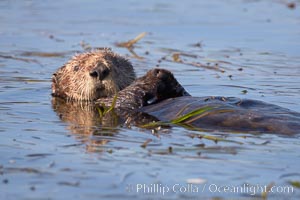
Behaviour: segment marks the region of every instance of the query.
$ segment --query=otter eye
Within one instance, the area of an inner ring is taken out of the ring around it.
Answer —
[[[79,69],[79,65],[78,67],[77,65],[73,67],[73,69],[74,71],[78,71]]]
[[[101,68],[96,68],[89,73],[90,75],[91,76],[95,78],[99,78],[97,79],[102,80],[104,79],[108,76],[109,72],[110,72],[108,68],[103,68],[105,69]]]
[[[107,68],[105,68],[102,72],[102,76],[105,78],[109,73],[109,69]]]

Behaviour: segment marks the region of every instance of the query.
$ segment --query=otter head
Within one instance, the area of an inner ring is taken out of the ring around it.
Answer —
[[[70,100],[85,101],[92,101],[102,97],[107,97],[112,96],[129,85],[134,81],[135,77],[134,69],[129,61],[107,49],[103,49],[99,50],[96,50],[74,56],[70,61],[60,68],[53,74],[52,81],[52,95]]]

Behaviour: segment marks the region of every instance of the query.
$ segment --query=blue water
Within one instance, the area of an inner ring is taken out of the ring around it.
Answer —
[[[299,189],[293,186],[293,192],[283,190],[291,186],[290,181],[300,181],[299,167],[300,161],[300,143],[299,136],[287,137],[268,134],[253,135],[245,133],[222,133],[221,129],[211,133],[195,132],[179,127],[163,130],[153,134],[151,130],[146,130],[135,127],[127,128],[118,126],[109,131],[107,135],[94,135],[95,128],[93,119],[89,118],[83,123],[70,120],[61,120],[51,106],[51,76],[54,71],[65,63],[77,52],[83,52],[82,41],[93,47],[107,46],[131,60],[138,75],[142,75],[148,70],[158,65],[171,70],[183,86],[194,96],[222,95],[256,99],[272,103],[300,112],[300,14],[299,9],[300,1],[296,1],[296,9],[289,9],[283,2],[270,0],[258,1],[176,1],[165,2],[155,1],[96,1],[65,0],[61,1],[0,1],[0,187],[0,199],[133,199],[210,199],[218,197],[222,199],[261,199],[262,191],[250,192],[252,186],[270,186],[274,184],[275,193],[269,193],[268,199],[300,199]],[[171,61],[173,52],[180,52],[196,55],[197,58],[181,56],[186,62],[217,63],[225,69],[225,73],[200,68],[190,65],[158,60],[165,56]],[[116,47],[115,42],[123,42],[133,38],[142,32],[147,32],[147,36],[137,43],[134,50],[142,59],[136,59],[127,49]],[[202,134],[223,137],[234,142],[215,142],[205,139],[193,138],[190,134]],[[27,54],[32,52],[57,53],[61,55],[52,57]],[[224,190],[224,186],[232,189],[246,185],[249,191]],[[154,191],[155,184],[159,188],[169,188],[169,192]],[[140,146],[149,139],[153,139],[145,149]],[[193,183],[193,191],[187,191],[188,183]],[[203,46],[197,47],[192,45],[200,42]],[[247,95],[241,92],[246,89]]]

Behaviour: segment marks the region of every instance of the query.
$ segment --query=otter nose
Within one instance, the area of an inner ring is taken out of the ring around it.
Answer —
[[[91,71],[89,72],[91,73],[89,73],[91,77],[98,78],[100,80],[102,80],[106,78],[109,73],[109,70],[107,69],[102,69],[98,68],[96,69],[95,69]]]

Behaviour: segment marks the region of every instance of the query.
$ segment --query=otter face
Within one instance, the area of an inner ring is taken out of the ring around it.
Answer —
[[[112,96],[133,82],[135,78],[135,74],[131,63],[124,58],[107,49],[103,49],[101,50],[96,50],[91,52],[80,54],[74,57],[54,74],[52,78],[52,95],[70,100],[83,101],[93,101],[99,98]]]
[[[91,94],[88,100],[95,100],[102,97],[107,97],[112,96],[121,90],[117,79],[115,79],[113,75],[114,71],[112,68],[114,68],[117,66],[110,65],[104,60],[98,60],[98,62],[88,68],[85,74],[86,78],[85,79],[86,85],[85,90],[90,92],[86,92],[84,96],[89,96],[87,95]]]

